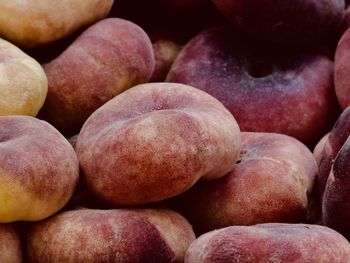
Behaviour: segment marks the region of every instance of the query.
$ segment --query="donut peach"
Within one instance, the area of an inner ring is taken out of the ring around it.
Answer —
[[[48,85],[47,78],[43,69],[39,63],[10,42],[0,39],[0,115],[23,115],[36,116],[40,109],[43,105],[47,95]]]
[[[37,223],[30,227],[26,243],[26,249],[30,262],[45,263],[43,262],[59,263],[63,262],[70,263],[90,263],[107,262],[111,263],[164,262],[182,263],[187,249],[195,238],[191,225],[178,213],[168,210],[154,210],[148,209],[136,210],[126,209],[104,210],[83,209],[63,212],[43,221]]]
[[[78,180],[79,172],[78,160],[73,148],[65,138],[53,127],[46,122],[27,116],[2,116],[0,119],[0,222],[25,221],[33,221],[40,220],[49,216],[61,209],[68,201],[72,195]]]
[[[317,163],[311,151],[299,141],[294,138],[282,134],[242,132],[241,137],[242,141],[241,154],[238,162],[226,176],[215,180],[199,182],[180,197],[177,201],[183,213],[192,224],[195,230],[201,233],[215,229],[235,225],[249,225],[261,223],[275,222],[294,223],[305,222],[308,205],[308,198],[313,186],[317,172]]]
[[[282,133],[294,137],[307,144],[314,143],[315,138],[319,138],[329,130],[336,119],[338,112],[338,107],[333,85],[333,62],[325,56],[314,53],[297,53],[299,54],[271,52],[267,50],[260,50],[241,35],[226,27],[215,27],[203,31],[193,38],[180,52],[169,71],[165,81],[187,84],[207,92],[218,99],[229,109],[236,119],[242,131],[259,132],[271,132]]]
[[[60,55],[55,59],[43,66],[47,75],[49,86],[47,99],[40,113],[40,117],[46,120],[67,136],[71,136],[77,133],[89,115],[106,102],[125,90],[137,84],[148,82],[154,69],[154,54],[151,41],[145,31],[137,25],[129,21],[117,18],[107,18],[93,25],[86,30]]]
[[[0,2],[0,36],[1,36],[18,45],[24,47],[33,47],[45,44],[61,38],[73,32],[82,27],[86,26],[103,18],[108,14],[113,4],[113,0],[65,0],[46,2],[48,1],[34,0],[15,1],[9,0],[4,0]]]
[[[91,115],[82,128],[77,140],[76,149],[83,177],[88,187],[98,198],[115,205],[137,205],[162,200],[180,194],[188,189],[201,178],[212,179],[223,176],[232,169],[239,155],[240,141],[240,131],[235,119],[223,105],[209,94],[187,85],[171,83],[149,83],[136,86],[115,97],[97,110]]]
[[[186,254],[184,263],[274,263],[278,262],[299,263],[319,263],[323,262],[342,263],[350,263],[350,244],[343,236],[334,230],[327,227],[318,225],[269,223],[251,226],[233,226],[209,232],[199,237],[196,241],[192,243]]]

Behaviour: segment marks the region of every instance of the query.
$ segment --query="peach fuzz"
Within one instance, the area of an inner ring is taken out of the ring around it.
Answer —
[[[45,73],[47,74],[49,86],[48,95],[43,108],[40,113],[40,117],[46,120],[67,136],[76,134],[90,114],[116,95],[137,84],[149,81],[154,68],[154,55],[151,42],[144,30],[137,25],[129,21],[117,18],[108,18],[97,23],[85,30],[62,54],[52,61],[44,65]]]
[[[188,189],[201,178],[206,179],[213,179],[223,176],[231,170],[239,155],[240,141],[240,133],[239,128],[234,118],[226,108],[216,99],[204,92],[187,85],[171,83],[149,83],[135,86],[114,98],[101,107],[91,115],[82,128],[76,144],[76,149],[84,181],[89,189],[99,198],[113,205],[136,205],[163,200],[181,193]]]
[[[23,262],[23,255],[20,237],[16,228],[11,224],[0,224],[0,262],[9,263],[19,263]]]
[[[25,221],[35,221],[43,219],[53,214],[62,208],[68,201],[72,195],[78,180],[79,170],[77,157],[73,149],[67,140],[55,129],[47,123],[32,117],[24,116],[2,116],[0,119],[0,187],[0,222]]]
[[[0,102],[0,115],[23,115],[36,116],[40,109],[43,105],[47,95],[48,85],[47,78],[43,69],[40,64],[17,47],[6,40],[0,39],[0,93],[1,97]]]
[[[188,84],[207,92],[223,103],[230,111],[236,119],[242,131],[259,132],[273,132],[286,134],[296,138],[306,144],[314,143],[315,138],[319,138],[329,130],[334,122],[339,111],[333,85],[333,62],[325,56],[314,53],[285,54],[261,49],[230,28],[222,27],[216,27],[205,30],[190,40],[180,52],[169,71],[166,81]]]
[[[32,225],[27,236],[26,245],[27,254],[30,262],[73,263],[92,263],[96,262],[123,263],[146,262],[171,262],[178,263],[183,262],[186,251],[189,245],[196,239],[191,226],[184,217],[177,213],[169,210],[160,210],[144,209],[136,210],[126,209],[104,210],[83,209],[63,212],[48,219]]]
[[[4,0],[0,2],[0,35],[12,42],[23,47],[33,47],[46,44],[72,33],[78,29],[93,23],[107,16],[113,4],[113,0],[64,0],[52,2],[37,0],[28,0],[20,1]]]
[[[271,263],[281,262],[296,263],[350,263],[350,244],[342,235],[330,228],[318,225],[269,223],[251,226],[234,226],[212,231],[201,236],[194,242],[191,245],[186,254],[185,263]]]
[[[259,223],[278,222],[301,222],[305,220],[308,204],[308,195],[311,191],[317,171],[317,165],[312,153],[308,148],[296,139],[282,134],[242,132],[241,136],[242,140],[241,155],[237,163],[227,175],[216,180],[199,182],[181,196],[177,197],[172,200],[191,223],[198,234],[215,229],[235,225],[250,225]]]

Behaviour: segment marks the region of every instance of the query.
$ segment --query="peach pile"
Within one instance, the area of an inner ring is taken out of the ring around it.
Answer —
[[[35,263],[139,263],[143,262],[210,263],[350,263],[350,0],[158,0],[150,1],[128,0],[75,0],[49,1],[29,0],[15,1],[3,0],[0,6],[0,263],[24,262]]]

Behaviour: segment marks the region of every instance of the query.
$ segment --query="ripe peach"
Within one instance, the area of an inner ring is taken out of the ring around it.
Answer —
[[[7,263],[19,263],[23,262],[23,256],[21,244],[19,235],[17,231],[13,225],[9,224],[0,224],[0,262]]]
[[[188,189],[200,178],[211,179],[221,177],[231,170],[239,155],[240,139],[239,127],[230,112],[216,99],[204,92],[187,85],[171,83],[149,83],[136,86],[115,97],[92,114],[81,129],[76,145],[76,149],[83,177],[90,190],[99,198],[113,205],[135,205],[158,201],[177,195]]]
[[[1,171],[0,176],[0,222],[8,222],[21,220],[28,221],[33,221],[40,220],[49,216],[61,209],[68,201],[72,194],[78,181],[79,171],[77,156],[68,141],[55,129],[47,123],[32,117],[24,116],[2,116],[0,119],[0,167]]]
[[[338,113],[338,106],[333,86],[333,62],[326,57],[316,54],[291,54],[269,53],[265,50],[260,50],[253,46],[230,28],[216,27],[204,31],[192,39],[180,52],[167,75],[166,81],[188,84],[205,91],[212,95],[222,102],[230,111],[236,119],[242,131],[267,132],[283,133],[296,138],[306,144],[313,143],[314,138],[319,138],[329,130],[334,122]]]
[[[58,57],[49,63],[45,64],[44,68],[48,78],[49,86],[48,95],[40,116],[52,124],[65,135],[70,136],[78,133],[83,123],[91,113],[110,99],[125,90],[139,83],[147,82],[151,77],[154,67],[154,55],[151,42],[147,35],[140,27],[133,23],[119,18],[109,18],[96,23],[85,31]]]
[[[91,0],[87,1],[81,0],[74,1],[70,0],[64,0],[51,2],[36,0],[13,1],[9,0],[4,0],[0,2],[0,35],[12,42],[24,47],[31,47],[45,44],[61,38],[69,34],[82,27],[86,26],[103,18],[108,14],[113,4],[113,0]]]
[[[83,209],[63,212],[43,221],[34,224],[29,231],[26,243],[29,262],[72,263],[92,263],[96,262],[123,263],[148,262],[183,262],[186,251],[190,244],[195,238],[193,231],[189,223],[179,214],[169,210],[155,210],[147,209],[133,210],[129,209],[103,210]]]
[[[0,104],[0,115],[23,115],[36,116],[46,99],[48,86],[46,76],[44,71],[38,62],[29,56],[12,44],[0,38],[0,60],[1,64],[0,73],[0,93],[1,97]]]
[[[252,226],[234,226],[209,232],[199,237],[196,241],[192,243],[186,254],[185,263],[273,263],[277,262],[300,263],[319,263],[323,262],[342,263],[350,263],[350,244],[341,234],[329,228],[318,225],[269,223]]]
[[[196,231],[201,233],[218,228],[234,225],[248,225],[271,222],[304,222],[308,204],[308,195],[312,188],[317,171],[317,164],[310,150],[300,142],[293,138],[282,134],[242,132],[242,139],[241,156],[237,163],[227,175],[219,179],[206,182],[200,182],[178,198],[180,210],[193,225]]]

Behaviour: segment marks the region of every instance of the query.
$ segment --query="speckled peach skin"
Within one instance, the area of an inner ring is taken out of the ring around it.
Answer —
[[[47,95],[48,85],[47,78],[43,69],[40,64],[17,47],[6,40],[0,39],[0,115],[23,115],[36,116],[40,109],[43,105]]]
[[[118,205],[136,205],[163,200],[181,193],[190,188],[199,178],[210,179],[221,177],[231,170],[239,155],[240,141],[240,133],[239,128],[234,118],[219,101],[206,93],[187,85],[170,83],[149,83],[136,86],[115,97],[93,113],[85,123],[78,137],[76,149],[83,177],[91,191],[99,198],[111,204]]]
[[[43,108],[39,115],[52,124],[65,135],[70,136],[78,133],[83,123],[93,111],[118,94],[137,84],[147,82],[151,77],[154,67],[154,55],[151,42],[144,30],[134,23],[118,18],[109,18],[96,23],[85,31],[58,57],[44,66],[48,79],[49,85],[48,95]]]
[[[330,36],[334,36],[342,22],[344,14],[345,4],[345,0],[286,0],[282,1],[266,0],[211,0],[221,13],[225,15],[233,24],[254,37],[263,44],[273,44],[277,47],[282,45],[290,47],[312,45],[317,44],[329,39]]]
[[[205,30],[193,38],[180,52],[167,75],[166,81],[188,84],[205,91],[217,98],[227,107],[236,119],[242,131],[265,132],[272,132],[283,133],[294,137],[307,144],[311,143],[315,138],[319,138],[329,130],[334,122],[339,111],[333,85],[333,63],[325,56],[314,54],[279,54],[275,52],[260,51],[240,35],[235,34],[231,28],[218,27]]]
[[[252,226],[234,226],[212,231],[201,236],[194,242],[191,245],[186,254],[184,263],[277,263],[281,262],[296,263],[346,263],[350,262],[350,244],[341,234],[329,228],[318,225],[269,223]]]
[[[256,133],[242,132],[241,156],[238,162],[227,175],[219,179],[206,182],[200,182],[178,198],[180,210],[193,225],[194,229],[199,233],[233,225],[250,225],[259,223],[278,222],[304,222],[308,204],[308,195],[312,188],[317,171],[317,164],[310,150],[304,145],[295,139],[286,135],[269,133]]]
[[[0,119],[0,222],[25,221],[35,221],[43,219],[53,214],[62,208],[68,201],[72,195],[78,180],[79,172],[78,160],[74,150],[66,139],[53,127],[46,122],[27,116],[2,116]]]
[[[9,224],[0,224],[0,262],[9,263],[21,263],[23,259],[23,254],[19,235],[13,225]]]
[[[350,228],[349,224],[350,214],[350,198],[349,194],[350,186],[349,174],[350,152],[350,142],[349,137],[341,148],[336,156],[326,184],[323,196],[322,203],[322,223],[338,231],[342,234],[347,238],[350,238]]]
[[[30,228],[26,242],[26,246],[29,262],[42,263],[46,262],[59,263],[63,262],[72,263],[87,263],[100,262],[119,263],[156,262],[183,262],[186,251],[190,244],[196,239],[190,224],[178,213],[168,210],[155,210],[147,209],[133,210],[129,209],[101,210],[83,209],[72,211],[63,212],[47,220],[36,223]]]
[[[22,47],[33,47],[49,43],[59,39],[81,28],[106,17],[112,6],[114,0],[65,0],[48,2],[39,0],[24,0],[22,1],[4,0],[0,2],[0,36]]]

